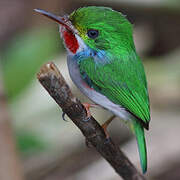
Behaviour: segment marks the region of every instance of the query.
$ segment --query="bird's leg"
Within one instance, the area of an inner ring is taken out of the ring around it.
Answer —
[[[108,132],[107,129],[108,126],[111,122],[116,116],[115,115],[111,116],[106,122],[105,120],[105,123],[101,125],[104,130],[105,134],[107,139],[109,139],[109,137],[110,137]]]
[[[96,104],[83,103],[82,105],[83,105],[86,110],[87,113],[87,117],[90,118],[91,116],[90,108],[96,108],[100,106]]]

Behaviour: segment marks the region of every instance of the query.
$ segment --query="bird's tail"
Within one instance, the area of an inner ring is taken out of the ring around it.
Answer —
[[[147,170],[147,159],[146,144],[144,133],[144,129],[142,125],[136,120],[133,120],[132,122],[133,128],[133,130],[136,136],[138,147],[140,159],[141,167],[144,174]]]

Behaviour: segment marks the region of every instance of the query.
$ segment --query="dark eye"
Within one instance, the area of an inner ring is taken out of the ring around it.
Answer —
[[[98,38],[99,32],[98,30],[91,29],[89,30],[88,30],[87,34],[89,38],[95,39],[97,36]]]

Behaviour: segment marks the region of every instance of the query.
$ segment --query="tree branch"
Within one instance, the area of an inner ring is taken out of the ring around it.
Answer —
[[[127,180],[143,180],[145,179],[136,169],[133,165],[123,153],[119,148],[119,147],[112,142],[111,138],[107,141],[104,131],[97,121],[93,117],[87,118],[86,111],[84,107],[81,103],[77,98],[73,96],[69,87],[60,73],[56,66],[51,62],[41,67],[40,71],[37,76],[38,79],[45,89],[48,91],[50,95],[62,109],[62,111],[68,115],[68,116],[84,135],[88,142],[90,142],[96,149],[111,165],[118,174],[123,178]]]

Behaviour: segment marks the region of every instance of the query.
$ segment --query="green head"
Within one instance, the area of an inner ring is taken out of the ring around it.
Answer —
[[[73,38],[81,37],[80,38],[87,46],[94,50],[104,50],[113,53],[117,54],[121,53],[125,54],[135,49],[133,40],[132,35],[132,26],[128,20],[119,12],[115,11],[110,8],[90,6],[91,7],[86,7],[77,9],[73,13],[68,16],[62,18],[46,12],[42,10],[35,10],[61,24],[61,33],[63,38],[65,42],[66,47],[76,46],[77,49],[82,44]],[[69,33],[64,34],[65,31],[68,31]],[[72,52],[76,52],[74,48]],[[78,45],[75,43],[79,43]]]
[[[120,13],[109,8],[101,7],[96,7],[93,6],[89,7],[81,8],[75,11],[70,15],[70,19],[75,28],[78,30],[80,36],[83,40],[90,48],[95,49],[106,50],[113,51],[118,48],[127,48],[127,46],[133,46],[132,33],[132,26],[129,22],[125,17],[125,16]],[[88,31],[90,30],[95,30],[97,35],[90,37],[88,35]]]

